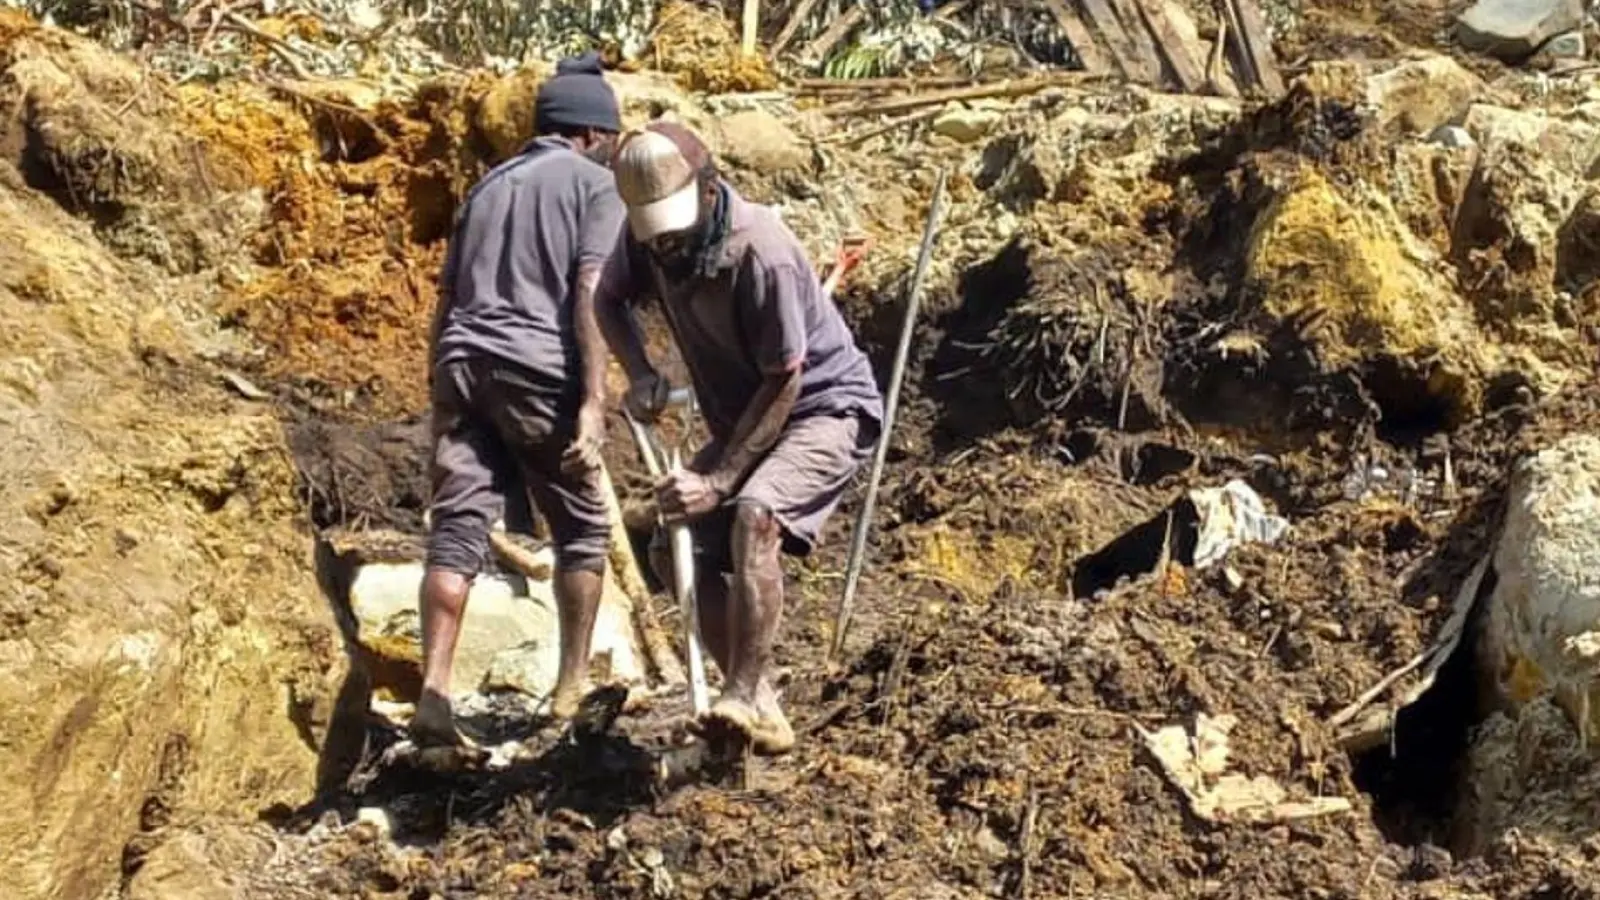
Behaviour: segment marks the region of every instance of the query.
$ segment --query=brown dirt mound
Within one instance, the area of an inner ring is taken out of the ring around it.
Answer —
[[[716,94],[770,90],[777,86],[777,79],[765,54],[759,53],[746,57],[741,53],[739,37],[728,18],[718,9],[685,0],[670,0],[660,7],[647,58],[652,68],[675,75],[683,90]]]

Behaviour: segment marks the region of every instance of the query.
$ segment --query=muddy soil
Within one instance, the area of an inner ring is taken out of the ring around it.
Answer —
[[[503,773],[440,775],[382,762],[398,735],[355,697],[355,777],[312,798],[309,752],[274,732],[284,764],[252,795],[216,749],[247,729],[230,710],[284,706],[329,765],[328,704],[301,683],[243,704],[241,687],[333,667],[334,640],[312,647],[311,570],[290,551],[325,527],[421,530],[428,444],[421,351],[449,220],[471,180],[520,144],[538,71],[436,79],[407,97],[369,96],[359,84],[183,86],[132,99],[132,62],[45,103],[12,89],[6,108],[55,142],[17,145],[16,208],[90,220],[71,237],[88,249],[39,276],[17,235],[11,307],[45,332],[116,346],[105,376],[77,393],[143,402],[163,389],[185,398],[154,418],[188,434],[221,420],[226,458],[147,438],[109,445],[124,465],[93,476],[105,509],[25,509],[57,550],[93,538],[125,555],[127,538],[97,522],[157,502],[128,467],[186,498],[183,514],[149,526],[239,553],[214,584],[172,586],[174,633],[201,643],[158,684],[186,684],[193,704],[229,704],[208,729],[173,713],[79,753],[81,769],[130,747],[119,824],[85,850],[62,837],[87,807],[71,807],[47,823],[78,884],[115,889],[115,845],[133,833],[120,867],[128,898],[204,896],[206,879],[246,898],[353,897],[1600,897],[1600,845],[1529,826],[1465,848],[1456,813],[1472,789],[1460,760],[1479,711],[1469,663],[1450,668],[1377,749],[1348,753],[1329,720],[1434,640],[1463,578],[1487,547],[1511,460],[1555,435],[1600,428],[1593,325],[1528,302],[1538,266],[1504,280],[1455,278],[1500,258],[1505,221],[1433,235],[1415,224],[1524,209],[1501,195],[1515,179],[1476,179],[1477,206],[1449,197],[1449,160],[1366,129],[1348,71],[1311,66],[1285,101],[1250,107],[1108,87],[1020,102],[1004,132],[970,146],[922,131],[818,151],[818,116],[727,111],[674,87],[767,88],[771,72],[735,66],[728,40],[683,12],[670,77],[622,75],[630,117],[671,111],[715,133],[736,184],[784,213],[819,260],[842,231],[863,227],[879,244],[840,302],[882,377],[888,373],[913,248],[936,165],[954,164],[951,208],[916,339],[857,614],[839,669],[824,665],[858,492],[848,497],[814,558],[790,562],[781,687],[803,741],[794,757],[752,764],[748,776],[663,790],[648,776],[686,702],[658,697],[596,732],[529,734],[539,758]],[[1274,781],[1291,799],[1346,798],[1349,812],[1256,825],[1203,820],[1145,747],[1144,733],[1201,716],[1235,716],[1229,770]],[[1187,565],[1195,537],[1170,515],[1187,490],[1242,479],[1292,523],[1278,545],[1241,547],[1206,570]],[[1313,11],[1292,50],[1322,57],[1391,55],[1396,41],[1425,43],[1427,11],[1335,4]],[[6,38],[8,90],[55,57],[81,64],[100,52],[84,41]],[[61,562],[34,554],[27,609],[6,607],[5,638],[36,628]],[[625,430],[614,420],[607,459],[626,503],[648,490]],[[212,698],[205,678],[237,645],[266,658]],[[91,328],[104,295],[154,298],[119,331]],[[240,597],[270,597],[272,579],[294,582],[284,623],[250,610]],[[169,733],[200,742],[199,775],[166,760]],[[57,418],[122,435],[127,418],[63,409]],[[200,578],[203,558],[168,548],[150,563]],[[236,219],[193,214],[209,191],[228,191]],[[55,503],[41,462],[17,501]],[[1418,162],[1429,189],[1401,195],[1393,175]],[[1593,296],[1595,271],[1567,262],[1573,295]],[[75,572],[122,565],[104,549],[74,557]],[[381,808],[395,840],[355,821]],[[75,706],[64,700],[49,709],[70,735]],[[260,821],[218,817],[256,800]],[[1593,762],[1575,762],[1573,783],[1593,783]],[[163,165],[187,152],[206,166]]]

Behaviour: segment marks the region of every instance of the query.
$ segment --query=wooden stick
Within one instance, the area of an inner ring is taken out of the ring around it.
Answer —
[[[796,33],[818,4],[819,0],[800,0],[771,46],[770,53],[773,57],[778,56],[788,45]]]
[[[760,0],[744,0],[742,14],[741,50],[744,56],[754,55],[756,48],[757,31],[760,17]]]
[[[1055,18],[1086,72],[1097,75],[1107,73],[1109,69],[1100,49],[1094,42],[1091,33],[1080,17],[1066,4],[1066,0],[1046,0],[1046,6]]]
[[[800,56],[804,61],[819,62],[853,31],[865,17],[865,8],[857,5],[852,7],[832,23],[825,31],[802,50]]]
[[[834,92],[861,93],[879,90],[914,90],[920,87],[939,88],[972,85],[975,79],[965,76],[902,76],[853,79],[837,78],[805,78],[797,80],[795,84],[797,91],[804,93],[817,93]]]
[[[1349,705],[1335,714],[1328,720],[1330,726],[1336,730],[1352,720],[1366,707],[1403,677],[1423,665],[1432,652],[1431,648],[1420,653],[1403,665],[1389,674]]]
[[[871,115],[900,112],[938,104],[979,99],[1013,98],[1028,95],[1052,87],[1075,83],[1084,80],[1084,73],[1064,72],[1038,78],[1015,81],[1011,80],[962,88],[929,92],[924,94],[858,103],[839,104],[822,107],[820,111],[825,114],[838,116],[855,115]]]
[[[949,171],[942,168],[935,184],[917,261],[909,288],[906,307],[886,400],[883,424],[875,451],[863,504],[856,518],[846,573],[846,583],[836,611],[834,633],[828,657],[830,663],[836,661],[843,648],[861,570],[877,494],[891,438],[901,385],[908,360],[912,334],[920,303],[922,283],[930,262]]]

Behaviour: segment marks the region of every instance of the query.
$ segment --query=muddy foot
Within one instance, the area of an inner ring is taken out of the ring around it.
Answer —
[[[476,744],[456,729],[449,699],[437,692],[425,689],[419,699],[416,710],[409,726],[411,738],[418,748],[447,748],[478,749]]]
[[[718,725],[740,733],[750,744],[755,753],[766,756],[777,756],[791,752],[795,743],[795,736],[791,726],[774,696],[766,693],[757,705],[734,697],[724,697],[718,700],[706,714],[708,731]]]

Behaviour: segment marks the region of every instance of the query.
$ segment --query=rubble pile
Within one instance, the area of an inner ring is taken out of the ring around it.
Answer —
[[[839,669],[824,667],[855,494],[813,558],[793,563],[779,686],[803,736],[795,757],[753,766],[746,783],[661,787],[652,775],[684,698],[651,686],[677,615],[618,551],[597,651],[605,658],[592,716],[567,733],[539,727],[554,627],[537,524],[509,519],[465,632],[458,688],[469,725],[493,736],[492,766],[439,774],[407,755],[400,731],[419,681],[414,597],[426,461],[424,339],[455,208],[478,175],[528,140],[533,95],[549,61],[400,77],[290,66],[333,39],[293,14],[276,44],[198,13],[182,29],[189,51],[222,58],[218,35],[259,45],[242,78],[160,77],[160,51],[142,62],[12,13],[0,18],[0,104],[14,136],[0,174],[0,304],[19,325],[0,339],[0,426],[16,456],[0,550],[21,591],[0,608],[0,688],[30,714],[7,743],[12,799],[0,827],[19,849],[0,886],[20,897],[653,896],[1588,896],[1595,893],[1594,726],[1592,507],[1600,266],[1593,264],[1600,91],[1579,71],[1545,91],[1537,74],[1409,48],[1343,59],[1365,21],[1324,8],[1296,19],[1267,3],[1261,19],[1313,58],[1233,97],[1060,72],[954,84],[783,79],[781,64],[739,54],[734,24],[702,6],[658,9],[641,70],[611,73],[629,122],[672,115],[703,131],[741,191],[776,207],[821,264],[848,233],[874,239],[838,300],[881,373],[887,369],[930,187],[944,168],[950,184],[856,620]],[[1483,2],[1463,18],[1500,50],[1542,51],[1573,27],[1562,4]],[[605,452],[621,501],[637,499],[647,482],[620,427]],[[1222,43],[1215,15],[1196,14],[1195,41]]]

